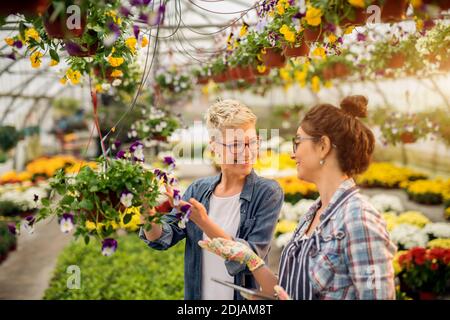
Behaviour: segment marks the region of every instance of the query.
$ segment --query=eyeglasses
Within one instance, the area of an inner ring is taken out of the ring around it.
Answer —
[[[296,135],[296,136],[292,138],[293,148],[293,153],[295,154],[297,150],[298,146],[302,141],[310,140],[314,141],[315,139],[316,141],[320,139],[321,138],[315,137],[301,137],[300,135]],[[334,144],[332,144],[333,149],[338,147]]]
[[[296,135],[296,136],[292,138],[293,149],[293,153],[295,154],[297,150],[299,144],[304,141],[311,140],[318,140],[318,138],[316,137],[301,137],[300,135]]]
[[[253,152],[258,150],[260,142],[260,138],[258,137],[254,139],[253,139],[246,143],[244,142],[237,141],[231,144],[227,144],[217,141],[217,143],[228,148],[228,150],[231,154],[235,155],[243,153],[245,149],[245,147],[248,147]]]

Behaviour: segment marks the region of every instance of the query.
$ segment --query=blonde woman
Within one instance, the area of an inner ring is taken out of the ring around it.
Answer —
[[[192,183],[185,192],[178,207],[189,202],[192,206],[192,214],[184,229],[180,228],[176,222],[178,209],[174,209],[171,214],[164,216],[162,225],[155,224],[150,231],[140,229],[140,238],[153,249],[166,250],[185,238],[185,299],[191,300],[208,299],[229,300],[243,298],[232,289],[213,282],[211,278],[225,280],[249,288],[256,288],[256,282],[249,268],[239,262],[225,261],[215,255],[200,248],[197,243],[201,240],[213,239],[218,237],[243,243],[266,262],[271,240],[283,201],[283,194],[279,184],[275,181],[259,177],[252,168],[258,154],[259,140],[255,127],[257,118],[249,108],[234,100],[223,100],[212,105],[207,111],[206,121],[210,138],[210,146],[220,165],[221,171],[219,175],[200,179]],[[168,194],[173,197],[172,190]]]

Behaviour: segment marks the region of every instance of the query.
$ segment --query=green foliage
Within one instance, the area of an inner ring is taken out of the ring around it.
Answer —
[[[21,137],[20,133],[12,126],[0,126],[0,150],[5,152],[10,150],[15,147],[18,141]]]
[[[16,237],[12,234],[11,233],[8,228],[7,223],[3,222],[0,222],[0,258],[8,253],[16,244]]]
[[[66,176],[63,170],[59,170],[50,183],[53,194],[57,193],[60,197],[56,202],[51,199],[42,199],[43,208],[37,214],[37,222],[50,216],[62,217],[64,213],[81,213],[74,216],[74,223],[76,227],[75,236],[82,236],[95,235],[101,238],[106,238],[114,232],[113,224],[121,225],[124,209],[120,202],[121,193],[127,191],[133,195],[131,206],[140,208],[144,203],[152,207],[157,204],[156,200],[159,195],[158,181],[152,171],[146,170],[142,165],[126,160],[115,160],[100,158],[97,163],[97,171],[88,166],[82,167],[78,174],[72,177]],[[86,221],[97,223],[102,222],[104,227],[88,231],[86,227]]]
[[[113,256],[105,257],[98,254],[100,244],[94,240],[86,246],[81,240],[73,243],[66,247],[58,259],[57,265],[48,289],[45,291],[44,299],[49,300],[91,300],[108,299],[129,300],[160,299],[169,300],[182,299],[184,286],[183,273],[183,264],[184,242],[178,244],[174,247],[167,251],[157,251],[147,247],[134,233],[121,238],[117,251]],[[67,289],[67,281],[72,274],[66,273],[69,265],[76,265],[80,267],[81,273],[81,289]]]

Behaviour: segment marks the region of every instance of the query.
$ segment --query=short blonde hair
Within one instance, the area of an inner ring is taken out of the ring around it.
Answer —
[[[228,128],[236,128],[243,125],[251,123],[256,124],[257,117],[248,107],[236,100],[228,99],[224,100],[219,100],[208,108],[207,112],[205,117],[208,131],[213,138],[214,132]]]

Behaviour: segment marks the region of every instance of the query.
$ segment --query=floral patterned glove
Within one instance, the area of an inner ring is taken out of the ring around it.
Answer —
[[[227,260],[246,264],[250,271],[253,271],[265,264],[263,260],[249,247],[242,243],[222,238],[213,238],[215,239],[202,240],[198,242],[199,246]]]

